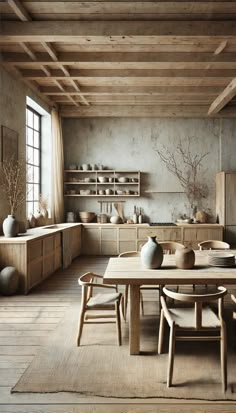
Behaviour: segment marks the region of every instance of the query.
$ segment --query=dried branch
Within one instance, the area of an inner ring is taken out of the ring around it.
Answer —
[[[1,164],[1,173],[0,186],[2,190],[5,194],[7,201],[10,207],[10,211],[11,215],[14,215],[18,208],[22,205],[26,198],[26,165],[24,160],[6,159]]]
[[[194,155],[191,149],[191,139],[189,138],[186,146],[184,146],[181,139],[176,146],[174,151],[172,151],[166,147],[162,145],[162,149],[155,148],[155,150],[164,164],[165,164],[169,172],[170,172],[177,177],[190,203],[191,207],[207,195],[207,189],[206,185],[201,183],[198,178],[198,174],[202,166],[202,162],[205,157],[209,154],[209,152],[198,155],[196,154]]]

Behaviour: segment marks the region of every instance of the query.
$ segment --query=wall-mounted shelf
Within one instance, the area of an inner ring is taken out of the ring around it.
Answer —
[[[143,192],[148,193],[154,193],[167,194],[184,193],[182,194],[186,193],[183,191],[167,191],[151,190],[146,190]]]
[[[140,171],[128,170],[67,170],[64,171],[64,195],[67,197],[118,197],[135,197],[140,196]],[[104,179],[105,182],[99,182]]]

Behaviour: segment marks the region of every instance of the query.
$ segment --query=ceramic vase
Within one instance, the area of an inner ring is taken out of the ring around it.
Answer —
[[[19,231],[19,225],[17,221],[14,216],[15,215],[8,215],[8,216],[3,222],[3,232],[5,237],[16,237]]]
[[[178,268],[185,269],[190,269],[194,267],[195,259],[195,254],[192,248],[190,248],[184,247],[186,248],[181,248],[176,250],[175,255],[175,259],[176,265]]]
[[[0,273],[0,293],[7,296],[16,293],[19,283],[19,274],[15,267],[10,266],[6,266]]]
[[[144,267],[151,269],[155,269],[160,267],[162,263],[163,259],[163,251],[161,245],[157,243],[155,235],[154,237],[148,237],[148,240],[146,244],[144,244],[141,250],[141,261]]]

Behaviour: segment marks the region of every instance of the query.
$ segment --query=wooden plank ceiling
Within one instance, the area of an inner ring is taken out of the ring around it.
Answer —
[[[52,105],[58,106],[62,115],[66,117],[129,116],[170,117],[236,117],[236,1],[137,1],[68,1],[0,0],[1,21],[0,26],[0,41],[1,65],[15,74],[39,93]]]

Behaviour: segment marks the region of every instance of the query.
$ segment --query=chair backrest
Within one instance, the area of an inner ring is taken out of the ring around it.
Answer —
[[[121,253],[120,252],[119,257],[138,257],[140,256],[140,252],[138,251],[129,251]]]
[[[159,242],[162,248],[164,253],[167,254],[174,254],[177,249],[184,248],[184,245],[180,243],[172,241],[162,241],[164,242]]]
[[[221,241],[217,240],[206,240],[208,241],[203,241],[198,244],[200,250],[209,249],[221,249],[223,250],[230,249],[230,245],[226,242]]]
[[[194,303],[195,305],[195,328],[198,329],[202,327],[202,304],[211,301],[218,300],[218,314],[219,318],[222,318],[223,301],[223,297],[227,294],[227,289],[222,286],[217,287],[217,292],[210,293],[206,294],[196,294],[198,293],[191,294],[181,293],[172,291],[165,287],[163,287],[163,291],[165,295],[175,300],[183,302]],[[162,307],[168,311],[164,297],[161,297],[161,301]]]

